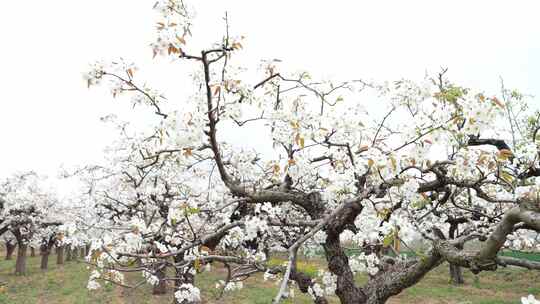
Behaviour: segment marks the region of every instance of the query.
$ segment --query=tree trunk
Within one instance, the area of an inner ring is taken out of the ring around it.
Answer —
[[[85,256],[88,256],[90,253],[91,246],[90,244],[86,244],[85,249]]]
[[[30,247],[30,257],[34,257],[36,256],[35,249],[34,247]]]
[[[41,259],[41,264],[40,269],[45,270],[49,269],[48,268],[48,260],[50,252],[49,250],[42,252]]]
[[[159,281],[155,286],[154,284],[152,294],[156,295],[165,294],[167,293],[167,286],[166,281],[162,280],[165,278],[165,270],[163,267],[162,269],[156,270],[156,275],[159,280]]]
[[[86,250],[84,246],[79,248],[80,258],[84,259],[86,256]]]
[[[71,261],[73,258],[72,254],[72,250],[70,246],[69,245],[66,249],[66,261]]]
[[[79,257],[78,247],[77,249],[77,247],[73,247],[71,250],[71,257],[72,261],[77,261]]]
[[[22,244],[24,243],[19,242],[18,246],[16,263],[15,268],[15,275],[24,275],[26,274],[26,270],[27,250],[27,244]]]
[[[459,266],[451,264],[449,264],[450,281],[452,284],[459,285],[464,284],[463,274],[462,272],[462,268]]]
[[[455,285],[460,285],[464,284],[463,274],[462,271],[461,267],[457,265],[449,264],[449,268],[450,282],[451,283]],[[457,221],[449,223],[451,224],[449,228],[449,238],[451,239],[455,239],[459,225]],[[457,248],[460,249],[464,249],[462,248]]]
[[[339,234],[329,230],[324,246],[325,254],[328,264],[328,268],[333,274],[337,276],[337,288],[335,292],[342,304],[347,304],[366,303],[367,298],[365,293],[355,285],[354,276],[348,263],[348,258],[340,245]]]
[[[56,248],[57,256],[57,265],[63,265],[64,263],[64,246],[60,246]]]
[[[7,260],[11,260],[12,258],[13,253],[16,247],[16,244],[11,242],[7,242],[6,245],[6,255],[5,259]]]

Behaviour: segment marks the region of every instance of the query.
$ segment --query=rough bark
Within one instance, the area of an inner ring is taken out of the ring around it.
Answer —
[[[57,258],[57,265],[63,265],[64,263],[64,246],[59,246],[56,248]]]
[[[41,259],[40,269],[43,270],[49,269],[48,268],[48,260],[50,252],[48,251],[44,251],[46,252],[42,252]]]
[[[25,275],[26,273],[27,250],[28,245],[27,244],[19,243],[18,246],[16,263],[15,268],[15,275]]]
[[[336,294],[339,298],[342,304],[350,304],[365,303],[367,298],[362,289],[357,287],[355,283],[354,275],[349,266],[348,258],[341,246],[339,237],[347,225],[354,223],[355,218],[360,214],[363,208],[361,204],[356,199],[345,203],[342,211],[328,222],[326,227],[327,237],[324,246],[325,255],[328,263],[328,268],[333,274],[337,276],[337,283]]]
[[[464,284],[464,280],[462,270],[460,266],[459,265],[449,264],[449,269],[450,283],[456,285],[460,285]],[[455,239],[457,232],[458,227],[460,222],[455,220],[450,222],[449,234],[449,238],[451,239]],[[461,246],[457,248],[459,249],[463,249]]]
[[[339,298],[342,304],[352,304],[365,303],[367,298],[363,291],[355,285],[354,276],[348,264],[348,258],[340,245],[339,234],[328,233],[324,248],[326,257],[328,264],[328,268],[333,274],[337,276],[337,283],[336,294]]]
[[[461,267],[457,265],[449,264],[450,283],[454,284],[455,285],[460,285],[464,284],[462,269]]]
[[[526,269],[533,270],[540,270],[540,262],[532,261],[524,259],[515,258],[503,256],[499,256],[498,258],[497,256],[497,264],[502,266],[505,267],[509,265],[526,268]]]
[[[416,260],[413,260],[398,262],[390,266],[383,271],[379,272],[376,276],[372,277],[364,287],[364,290],[368,296],[367,301],[361,303],[376,304],[384,304],[390,297],[398,294],[407,288],[412,286],[419,282],[427,273],[442,263],[441,257],[437,252],[432,250],[425,256]]]
[[[16,244],[11,242],[6,242],[6,254],[5,258],[6,260],[10,260],[12,259],[13,253],[16,247]]]

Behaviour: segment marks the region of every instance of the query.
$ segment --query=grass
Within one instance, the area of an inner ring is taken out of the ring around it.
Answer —
[[[173,293],[163,296],[153,296],[150,291],[150,287],[146,286],[130,291],[109,284],[97,291],[89,291],[85,288],[89,272],[84,263],[73,261],[61,266],[55,265],[55,258],[51,255],[49,269],[43,272],[39,268],[39,257],[28,258],[28,274],[24,276],[13,276],[14,261],[0,260],[0,282],[5,283],[0,292],[0,303],[29,304],[40,303],[44,304],[99,303],[148,303],[152,304],[163,303],[171,303]],[[420,283],[389,300],[391,304],[411,303],[420,304],[453,303],[458,304],[488,304],[519,303],[520,297],[530,294],[540,297],[540,271],[528,271],[512,268],[504,268],[494,272],[484,272],[476,276],[465,270],[464,273],[466,284],[462,286],[453,286],[448,283],[447,264],[429,273]],[[242,304],[265,304],[270,303],[278,288],[277,283],[263,280],[262,275],[258,275],[245,281],[243,290],[227,293],[222,299],[217,298],[220,292],[214,285],[226,276],[224,269],[217,265],[213,272],[197,276],[197,285],[202,291],[204,303],[209,304],[227,303]],[[325,266],[322,260],[311,259],[302,263],[299,267],[315,277],[318,271]],[[285,302],[297,304],[312,303],[309,297],[296,290],[295,297]],[[128,282],[135,283],[142,278],[139,274],[128,276]],[[284,261],[273,259],[269,262],[276,265]],[[358,276],[358,282],[365,282],[365,276]],[[336,298],[331,298],[331,303],[340,303]]]
[[[523,259],[527,259],[533,261],[540,262],[540,254],[538,253],[529,252],[515,251],[509,250],[501,253],[502,256],[506,256]]]

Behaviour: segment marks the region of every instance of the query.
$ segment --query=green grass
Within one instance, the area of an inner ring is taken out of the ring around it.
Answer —
[[[535,252],[531,252],[513,251],[509,250],[501,253],[500,255],[523,259],[540,262],[540,253]]]
[[[505,256],[523,259],[540,262],[540,253],[536,252],[528,252],[509,250],[504,250],[506,251],[502,251],[499,255],[501,256]],[[409,257],[418,255],[415,252],[411,251],[403,251],[399,254],[405,255]]]
[[[299,260],[296,265],[298,270],[306,274],[312,278],[316,277],[318,274],[319,270],[323,265],[318,264],[310,261],[308,262],[303,260]],[[268,262],[268,266],[272,267],[279,266],[286,266],[286,260],[285,260],[281,258],[271,257]]]
[[[28,258],[28,274],[24,276],[13,276],[14,261],[0,260],[0,279],[5,285],[0,293],[0,304],[29,304],[40,303],[44,304],[121,303],[148,303],[152,304],[163,303],[171,303],[173,293],[163,296],[152,296],[148,286],[144,286],[136,290],[130,291],[109,284],[97,291],[88,291],[86,287],[89,271],[83,262],[68,262],[63,266],[55,266],[55,258],[51,255],[49,269],[43,272],[39,268],[39,257]],[[464,273],[466,284],[462,286],[453,286],[448,283],[447,264],[429,273],[420,283],[389,300],[390,304],[413,303],[418,304],[453,303],[488,304],[519,303],[520,297],[530,294],[540,297],[540,271],[526,271],[513,268],[503,268],[495,272],[483,272],[476,277],[465,269]],[[244,281],[244,289],[226,294],[223,298],[217,299],[220,291],[214,287],[218,280],[226,278],[226,271],[217,264],[213,272],[199,274],[196,285],[202,290],[204,303],[211,304],[225,303],[246,304],[269,304],[279,288],[275,282],[262,280],[262,274]],[[300,268],[314,277],[325,264],[323,260],[311,258],[300,263]],[[295,297],[284,303],[295,304],[312,303],[309,297],[296,290]],[[142,278],[139,273],[128,276],[128,283],[134,284]],[[270,263],[278,265],[284,261],[278,258],[273,258]],[[366,276],[357,276],[358,282],[366,282]],[[330,303],[340,303],[334,296]]]

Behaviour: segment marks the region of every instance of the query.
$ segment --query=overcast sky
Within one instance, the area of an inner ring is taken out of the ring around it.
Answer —
[[[260,58],[278,58],[294,68],[304,68],[324,77],[359,78],[394,80],[402,77],[421,79],[426,72],[436,73],[441,66],[448,67],[453,82],[495,93],[500,84],[499,77],[503,77],[507,86],[536,95],[540,92],[540,23],[538,1],[433,1],[408,0],[316,1],[312,0],[226,1],[197,0],[193,2],[197,10],[194,33],[199,42],[213,43],[223,34],[223,12],[228,11],[232,33],[247,36],[245,56],[250,65]],[[68,166],[100,160],[104,146],[111,141],[114,134],[98,119],[112,111],[125,110],[103,90],[88,90],[81,76],[88,63],[98,59],[123,57],[138,62],[143,74],[146,68],[155,83],[166,87],[188,85],[188,83],[176,83],[172,74],[158,74],[160,66],[152,66],[152,54],[148,45],[152,40],[155,21],[151,0],[41,0],[7,1],[0,1],[0,29],[2,44],[0,55],[0,133],[1,137],[0,162],[0,178],[13,171],[32,169],[52,175],[63,162]]]

